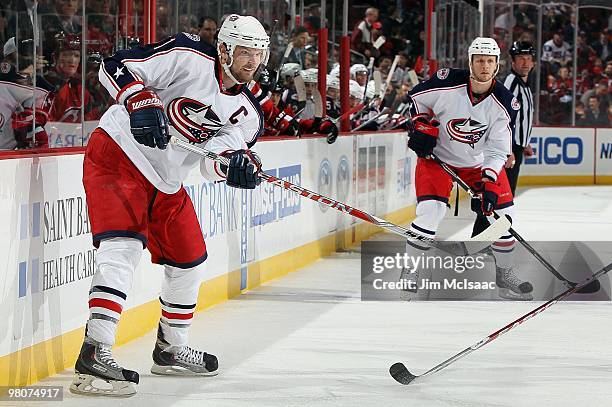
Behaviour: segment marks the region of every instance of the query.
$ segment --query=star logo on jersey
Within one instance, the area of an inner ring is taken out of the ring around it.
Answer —
[[[168,115],[170,122],[174,128],[191,142],[196,143],[203,143],[216,135],[223,125],[220,119],[210,105],[206,105],[196,100],[184,97],[172,100],[168,106]]]
[[[199,42],[201,39],[199,35],[183,32],[184,35],[191,40],[197,42]]]
[[[125,67],[117,67],[116,72],[112,75],[114,76],[116,80],[121,76],[124,75],[123,68]]]
[[[483,137],[488,127],[471,118],[467,118],[453,119],[448,122],[446,126],[446,129],[451,139],[463,143],[468,144],[473,148],[476,143]]]

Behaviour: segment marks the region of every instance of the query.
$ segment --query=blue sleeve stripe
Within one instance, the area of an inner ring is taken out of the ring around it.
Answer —
[[[263,134],[264,128],[264,122],[263,113],[260,105],[249,90],[244,87],[243,93],[247,98],[253,107],[257,114],[259,118],[259,123],[258,130],[253,138],[250,142],[247,142],[247,145],[250,149],[254,145],[259,137]]]
[[[512,129],[513,120],[512,120],[511,116],[504,105],[502,104],[494,94],[490,94],[493,99],[500,107],[506,116],[508,120],[506,127],[511,136],[511,140],[515,139],[514,138],[514,133]]]
[[[506,116],[509,121],[511,120],[511,117],[508,111],[508,110],[499,100],[493,93],[491,96],[493,96],[492,97],[500,107]]]
[[[124,66],[122,62],[118,61],[113,57],[104,60],[102,65],[103,67],[103,71],[109,80],[118,91],[135,82],[136,80],[131,71],[129,71],[127,67]],[[122,70],[122,74],[118,79],[110,72],[117,72],[117,70]]]

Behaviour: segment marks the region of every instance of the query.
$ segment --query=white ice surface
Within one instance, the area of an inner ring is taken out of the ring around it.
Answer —
[[[420,384],[401,386],[388,375],[388,368],[393,362],[402,361],[415,373],[421,373],[537,306],[535,302],[360,302],[360,262],[358,252],[336,254],[299,271],[196,315],[191,330],[191,344],[219,356],[222,373],[215,377],[193,378],[159,377],[149,373],[155,331],[114,350],[115,359],[124,366],[141,372],[141,381],[137,395],[126,400],[75,396],[67,392],[74,371],[70,369],[38,384],[64,386],[64,406],[107,406],[134,405],[150,407],[165,406],[410,406],[418,407],[439,406],[475,407],[484,406],[612,406],[612,304],[608,302],[565,302],[555,306]],[[527,239],[574,240],[607,240],[612,228],[612,187],[556,187],[524,190],[518,197],[515,226]],[[440,235],[465,237],[472,227],[464,204],[460,216],[445,219]]]

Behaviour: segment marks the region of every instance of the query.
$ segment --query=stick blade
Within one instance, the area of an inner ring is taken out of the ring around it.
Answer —
[[[398,363],[393,364],[389,369],[390,374],[395,380],[401,384],[406,385],[410,384],[413,380],[418,377],[409,372],[405,365],[400,362],[396,362]]]
[[[373,72],[373,76],[375,92],[376,98],[376,96],[381,98],[384,96],[381,94],[382,88],[382,75],[380,71],[377,70]]]
[[[508,231],[511,226],[511,222],[509,221],[508,217],[504,215],[495,220],[496,221],[484,230],[484,231],[470,239],[470,242],[493,242],[497,240],[504,234]]]
[[[286,48],[283,56],[285,60],[289,55],[291,52],[293,48],[293,43],[291,42],[289,42]]]
[[[299,75],[298,75],[294,77],[294,84],[296,92],[298,96],[298,101],[301,102],[305,102],[306,100],[306,93],[305,84],[303,78]]]
[[[386,41],[386,39],[384,36],[380,36],[373,44],[373,47],[378,50]]]
[[[322,97],[318,89],[314,89],[316,90],[313,92],[314,112],[314,116],[318,118],[322,118],[323,116],[323,102]]]
[[[450,254],[456,256],[465,256],[479,253],[486,249],[495,241],[505,234],[511,226],[509,219],[505,216],[500,216],[495,222],[488,227],[484,231],[464,242],[460,242],[448,241],[450,242],[440,241],[437,243],[437,247]]]

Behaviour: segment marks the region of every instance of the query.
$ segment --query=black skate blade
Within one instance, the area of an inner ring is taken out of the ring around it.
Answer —
[[[409,372],[405,365],[401,362],[397,362],[390,367],[389,371],[392,377],[398,382],[404,385],[410,384],[413,380],[418,377]]]
[[[601,288],[601,284],[600,284],[599,280],[594,280],[589,283],[583,287],[576,291],[576,293],[585,294],[594,293],[598,292]],[[578,284],[573,282],[569,284],[573,285],[571,286],[575,286]]]

